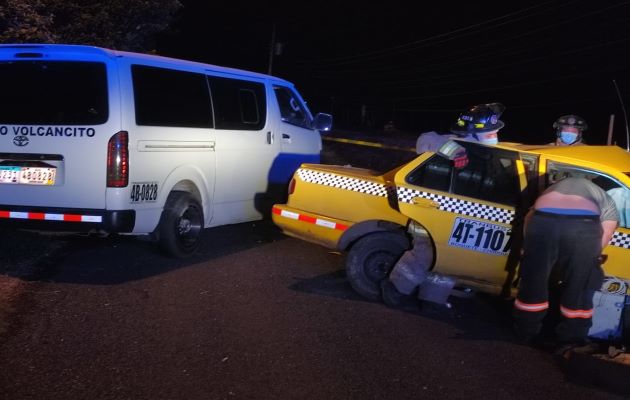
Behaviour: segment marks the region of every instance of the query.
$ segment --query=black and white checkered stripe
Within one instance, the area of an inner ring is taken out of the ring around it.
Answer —
[[[387,197],[387,189],[386,185],[354,178],[347,177],[334,174],[321,172],[305,169],[298,169],[298,175],[303,181],[323,185],[359,192],[382,197]]]
[[[621,247],[622,248],[626,249],[630,249],[630,234],[623,233],[618,231],[614,231],[613,235],[609,244],[613,246]]]
[[[399,201],[407,203],[411,203],[413,197],[422,197],[437,202],[440,210],[484,219],[502,223],[510,223],[514,218],[515,211],[496,207],[440,195],[433,193],[415,190],[403,187],[399,187],[397,191]]]

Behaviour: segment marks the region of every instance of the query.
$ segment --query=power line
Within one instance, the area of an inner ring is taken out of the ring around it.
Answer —
[[[327,63],[336,66],[353,61],[363,60],[386,57],[403,52],[407,52],[438,43],[442,43],[448,41],[464,36],[485,31],[535,15],[547,12],[553,8],[557,8],[580,1],[578,0],[572,0],[551,8],[544,9],[541,11],[509,20],[510,17],[525,13],[528,11],[542,7],[553,2],[552,0],[542,4],[529,7],[510,13],[475,24],[444,33],[439,34],[407,43],[369,52],[348,56],[323,59],[298,60],[297,63],[320,64]],[[497,23],[495,22],[508,19],[508,21]],[[484,27],[491,24],[491,26]],[[476,29],[482,27],[482,29]]]

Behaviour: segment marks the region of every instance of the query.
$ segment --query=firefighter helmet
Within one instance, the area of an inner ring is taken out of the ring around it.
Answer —
[[[505,108],[504,104],[498,103],[489,103],[476,105],[461,114],[455,123],[451,128],[451,132],[460,136],[473,135],[498,130],[504,127],[504,123],[499,119]]]
[[[579,116],[575,115],[563,115],[556,120],[553,125],[553,128],[560,130],[559,129],[564,126],[573,127],[579,129],[580,131],[584,131],[588,129],[587,123],[584,119]]]
[[[567,145],[581,143],[582,141],[582,132],[588,128],[588,127],[584,119],[576,115],[563,115],[554,122],[553,126],[556,130],[556,135],[560,144]]]

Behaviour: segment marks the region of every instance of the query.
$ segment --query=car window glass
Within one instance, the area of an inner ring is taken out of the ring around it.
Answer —
[[[406,178],[408,183],[428,188],[488,201],[511,205],[515,205],[519,202],[520,188],[516,165],[517,153],[489,147],[460,143],[466,148],[469,161],[465,168],[455,169],[452,162],[441,156],[435,155],[410,173]]]
[[[289,88],[280,86],[274,86],[274,90],[280,111],[282,121],[294,125],[305,128],[310,129],[311,125],[310,117],[298,96]]]
[[[265,88],[263,83],[248,81],[240,79],[228,78],[212,76],[208,76],[215,116],[215,129],[244,130],[260,130],[264,128],[266,120],[266,103]]]
[[[138,65],[132,65],[132,72],[135,106],[136,124],[150,126],[189,127],[207,128],[212,126],[212,115],[208,87],[203,74]]]
[[[0,98],[0,123],[20,125],[96,125],[105,123],[109,117],[108,96],[108,85],[105,64],[96,62],[54,61],[14,61],[0,63],[0,85],[4,94]]]
[[[547,165],[546,183],[549,185],[557,181],[566,177],[584,177],[589,179],[607,192],[615,202],[620,218],[619,226],[626,228],[630,227],[630,189],[612,177],[600,172],[574,166],[566,164],[549,161]]]

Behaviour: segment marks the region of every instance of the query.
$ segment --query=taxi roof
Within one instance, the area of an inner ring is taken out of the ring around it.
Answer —
[[[544,145],[533,145],[516,143],[502,142],[496,146],[528,153],[550,156],[568,157],[579,162],[594,163],[600,164],[617,170],[623,172],[630,172],[630,153],[620,147],[611,145],[609,146],[585,145],[566,146]]]

